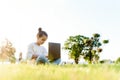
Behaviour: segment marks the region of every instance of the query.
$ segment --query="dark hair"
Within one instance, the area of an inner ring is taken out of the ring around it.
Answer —
[[[42,37],[44,35],[48,37],[48,35],[44,30],[43,32],[42,28],[38,28],[38,33],[36,34],[40,37]]]

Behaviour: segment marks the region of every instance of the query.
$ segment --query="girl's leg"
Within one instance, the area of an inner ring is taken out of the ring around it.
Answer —
[[[36,64],[38,64],[43,63],[43,64],[47,63],[48,65],[49,62],[47,58],[45,57],[38,57],[36,60]]]
[[[54,61],[53,60],[53,64],[58,64],[56,65],[60,64],[61,60],[60,58],[58,59]]]

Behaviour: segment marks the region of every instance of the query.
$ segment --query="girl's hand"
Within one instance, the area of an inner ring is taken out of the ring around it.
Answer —
[[[33,54],[32,57],[32,59],[36,59],[38,56],[39,55]]]

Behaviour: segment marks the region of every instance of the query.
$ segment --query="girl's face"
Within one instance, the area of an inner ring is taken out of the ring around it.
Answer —
[[[40,45],[45,44],[43,43],[47,40],[47,36],[43,35],[42,37],[37,36],[37,44]]]

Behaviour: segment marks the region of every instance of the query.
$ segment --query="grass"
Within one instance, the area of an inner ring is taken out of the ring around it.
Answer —
[[[120,65],[118,64],[114,64],[110,65],[106,64],[88,65],[60,65],[62,66],[58,65],[38,65],[22,64],[0,64],[0,80],[120,80]]]

